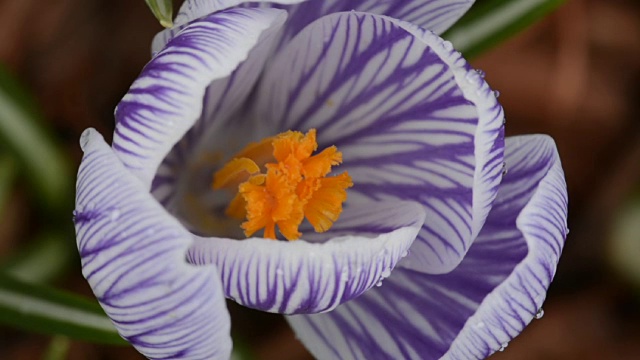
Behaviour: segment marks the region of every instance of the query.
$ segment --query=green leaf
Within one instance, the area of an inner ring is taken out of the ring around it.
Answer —
[[[0,154],[0,214],[1,214],[8,199],[16,176],[16,172],[15,165],[13,159],[5,154]]]
[[[68,355],[69,349],[71,344],[69,338],[62,336],[56,336],[52,338],[52,339],[43,357],[43,360],[63,360],[68,359]]]
[[[609,249],[608,254],[614,269],[624,278],[630,281],[635,287],[640,289],[640,264],[638,260],[638,254],[640,254],[640,196],[636,196],[628,199],[618,211],[614,222],[611,236],[608,240]]]
[[[73,235],[49,230],[36,236],[35,240],[23,249],[0,266],[0,271],[11,276],[13,278],[27,282],[38,283],[47,283],[52,281],[61,275],[68,268],[73,259],[77,259],[77,253],[73,239]]]
[[[72,338],[93,342],[117,345],[127,345],[126,341],[119,336],[111,322],[97,303],[70,293],[19,281],[4,275],[0,275],[0,322],[24,330],[66,336]]]
[[[172,0],[145,0],[148,6],[151,10],[154,15],[159,21],[162,26],[166,28],[169,28],[173,26],[173,22],[172,20],[173,14],[173,9]]]
[[[37,111],[35,103],[14,77],[0,64],[0,143],[5,151],[13,155],[18,162],[20,169],[24,171],[28,181],[33,187],[42,206],[48,209],[67,209],[70,202],[75,177],[72,173],[67,159],[56,142],[54,137],[50,135]]]
[[[470,58],[478,55],[532,24],[562,4],[565,0],[486,0],[476,4],[450,29],[442,37],[452,42],[455,48],[463,53],[465,57]]]

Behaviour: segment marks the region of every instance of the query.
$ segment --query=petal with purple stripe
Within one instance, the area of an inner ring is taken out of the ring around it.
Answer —
[[[323,16],[334,13],[354,10],[361,12],[387,16],[409,22],[438,34],[441,34],[457,21],[473,4],[475,0],[404,0],[400,1],[378,0],[361,0],[357,1],[347,0],[326,0],[322,1],[308,1],[285,8],[290,12],[290,18],[288,22],[285,36],[290,37],[295,35],[310,23]]]
[[[248,2],[245,0],[185,0],[181,6],[179,11],[175,19],[174,23],[178,26],[182,25],[209,14],[221,11]],[[293,4],[305,1],[307,0],[250,0],[250,2],[258,4],[266,3],[287,4]]]
[[[258,42],[263,32],[282,23],[286,15],[284,11],[272,9],[233,9],[211,15],[184,27],[146,66],[116,109],[116,126],[113,143],[114,150],[127,168],[131,171],[149,188],[153,177],[160,163],[171,149],[201,116],[205,90],[213,80],[228,77],[247,57],[249,52]]]
[[[322,234],[314,234],[313,242],[302,240],[290,242],[256,238],[237,240],[213,238],[196,238],[195,245],[189,250],[188,261],[198,265],[214,263],[220,271],[226,295],[240,304],[264,311],[288,314],[313,313],[328,311],[342,303],[358,296],[388,276],[397,263],[407,252],[424,220],[424,214],[420,206],[411,202],[386,202],[359,207],[353,206],[345,210],[340,219],[331,230]]]
[[[256,112],[261,119],[256,126],[283,131],[289,129],[302,131],[311,128],[317,128],[320,147],[335,145],[342,151],[344,160],[341,169],[348,170],[354,181],[348,203],[394,199],[418,201],[424,206],[427,219],[409,258],[400,265],[431,273],[446,273],[459,263],[482,226],[500,182],[503,160],[503,112],[494,95],[486,83],[449,44],[431,33],[390,18],[353,12],[327,16],[310,25],[285,48],[268,68],[257,97]]]
[[[247,144],[237,139],[245,139],[250,131],[243,122],[244,117],[239,112],[247,99],[261,73],[280,35],[280,29],[284,19],[284,15],[281,20],[262,32],[258,43],[251,49],[247,58],[230,76],[214,80],[206,89],[204,96],[202,110],[200,117],[191,128],[172,149],[160,165],[152,184],[152,193],[170,212],[184,220],[188,218],[182,202],[186,198],[194,199],[200,208],[206,208],[211,205],[211,176],[218,165],[212,159],[214,154],[230,154]],[[154,40],[154,45],[160,49],[165,45],[162,32]],[[171,28],[169,31],[180,32]]]
[[[298,336],[318,359],[348,358],[403,359],[484,359],[521,332],[534,317],[544,300],[549,285],[553,278],[566,235],[567,195],[563,173],[554,142],[547,136],[514,137],[507,141],[506,160],[510,167],[485,226],[463,261],[453,272],[441,275],[430,275],[398,267],[381,286],[368,291],[358,298],[338,307],[334,311],[324,314],[288,316],[288,319]]]
[[[92,128],[83,133],[81,141],[85,154],[78,174],[75,219],[78,249],[81,257],[83,273],[100,303],[113,322],[121,336],[131,343],[139,352],[152,359],[228,359],[231,353],[230,322],[218,273],[214,266],[196,268],[185,261],[185,254],[192,241],[191,235],[152,198],[140,181],[127,171],[101,136]]]

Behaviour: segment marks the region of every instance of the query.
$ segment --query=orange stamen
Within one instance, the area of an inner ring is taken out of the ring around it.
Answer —
[[[212,186],[214,189],[218,189],[232,185],[236,186],[240,183],[246,181],[250,176],[260,172],[260,169],[254,161],[248,158],[235,158],[225,165],[222,169],[215,173]]]
[[[276,226],[284,237],[289,240],[296,240],[302,235],[298,229],[305,217],[318,233],[329,229],[338,218],[342,210],[342,205],[347,198],[346,189],[354,185],[346,172],[333,177],[326,177],[330,172],[332,167],[342,163],[342,155],[335,146],[329,147],[318,154],[311,156],[318,146],[316,140],[316,129],[311,129],[305,134],[294,131],[289,131],[250,145],[214,175],[213,187],[217,189],[231,187],[238,184],[238,191],[227,209],[227,215],[236,218],[247,218],[241,226],[247,237],[264,228],[264,238],[276,239]],[[270,162],[264,152],[269,142],[274,162]],[[264,165],[266,173],[261,173],[257,162]]]

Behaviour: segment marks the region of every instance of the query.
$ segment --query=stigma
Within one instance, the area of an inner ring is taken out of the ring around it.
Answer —
[[[352,187],[353,183],[347,172],[328,177],[333,167],[342,163],[342,154],[334,145],[317,153],[316,130],[311,128],[306,134],[296,131],[288,131],[249,145],[218,171],[214,174],[212,188],[230,190],[234,195],[226,210],[226,214],[233,218],[246,220],[240,225],[248,238],[258,231],[264,229],[264,238],[277,239],[276,228],[288,240],[296,240],[302,235],[298,228],[305,218],[317,232],[327,231],[340,216],[343,204],[347,198],[347,188]]]

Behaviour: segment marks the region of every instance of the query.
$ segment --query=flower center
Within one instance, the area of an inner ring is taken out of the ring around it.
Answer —
[[[319,153],[312,155],[317,149],[316,130],[312,129],[305,134],[295,131],[288,131],[249,145],[238,154],[215,174],[212,185],[214,189],[228,189],[236,194],[225,211],[229,217],[246,220],[241,226],[247,237],[264,228],[264,238],[276,239],[275,226],[288,241],[298,239],[301,235],[298,229],[305,217],[318,233],[329,229],[338,218],[342,210],[342,204],[347,199],[346,189],[354,185],[347,172],[335,176],[327,177],[332,167],[342,163],[342,153],[334,146],[328,147]]]

